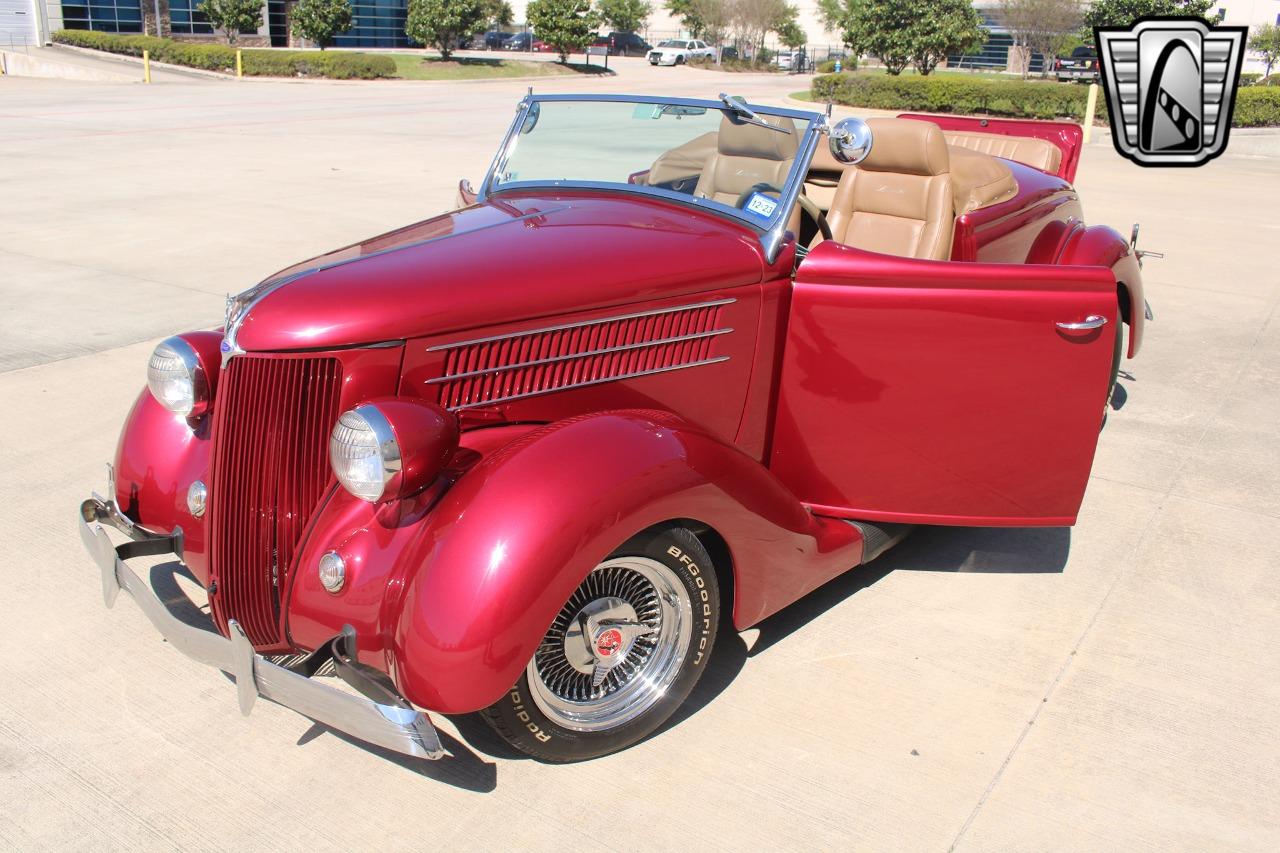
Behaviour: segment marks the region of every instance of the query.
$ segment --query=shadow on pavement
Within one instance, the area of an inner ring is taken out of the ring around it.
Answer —
[[[749,655],[756,656],[858,592],[871,586],[894,571],[1005,573],[1061,573],[1066,565],[1071,533],[1070,528],[997,528],[919,527],[902,543],[872,562],[847,572],[759,624],[760,635]]]

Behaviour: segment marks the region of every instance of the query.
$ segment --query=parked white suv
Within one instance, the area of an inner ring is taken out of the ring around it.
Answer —
[[[678,40],[665,40],[649,52],[648,61],[653,65],[663,65],[672,66],[686,63],[693,58],[700,57],[715,58],[715,48],[700,40]]]

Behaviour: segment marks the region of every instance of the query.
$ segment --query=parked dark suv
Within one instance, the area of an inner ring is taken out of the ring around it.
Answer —
[[[621,56],[645,55],[651,50],[652,46],[634,32],[611,32],[607,38],[610,55]]]
[[[1054,63],[1054,71],[1056,78],[1059,82],[1079,81],[1086,82],[1096,82],[1099,76],[1097,55],[1094,47],[1084,46],[1075,47],[1070,56],[1057,58]]]
[[[483,34],[484,48],[492,50],[497,50],[503,48],[508,41],[512,38],[514,34],[495,30],[491,30]]]

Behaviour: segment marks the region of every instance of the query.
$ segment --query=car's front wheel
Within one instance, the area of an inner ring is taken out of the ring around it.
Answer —
[[[511,745],[535,757],[552,762],[570,762],[597,757],[626,748],[655,730],[682,704],[705,669],[713,647],[720,615],[719,587],[710,556],[694,535],[682,528],[672,528],[629,541],[590,573],[559,612],[516,684],[501,699],[480,713],[494,730]]]

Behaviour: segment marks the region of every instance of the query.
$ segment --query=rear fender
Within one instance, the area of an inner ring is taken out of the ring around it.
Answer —
[[[1120,315],[1130,328],[1127,356],[1134,359],[1141,345],[1145,326],[1146,305],[1140,265],[1137,257],[1123,236],[1108,226],[1097,225],[1079,228],[1066,240],[1057,262],[1066,265],[1104,266],[1112,270],[1117,282]]]
[[[673,519],[693,519],[714,529],[728,545],[734,577],[734,622],[738,628],[748,627],[861,560],[861,538],[847,523],[813,517],[760,463],[668,413],[630,410],[589,415],[535,429],[489,454],[442,494],[420,496],[418,505],[362,510],[340,496],[331,501],[303,555],[309,567],[327,547],[355,548],[359,556],[350,587],[336,597],[322,592],[311,568],[298,573],[291,599],[290,627],[295,642],[309,647],[358,616],[356,627],[371,658],[380,656],[405,696],[420,706],[445,713],[465,713],[488,706],[514,684],[559,609],[594,566],[636,533]]]

